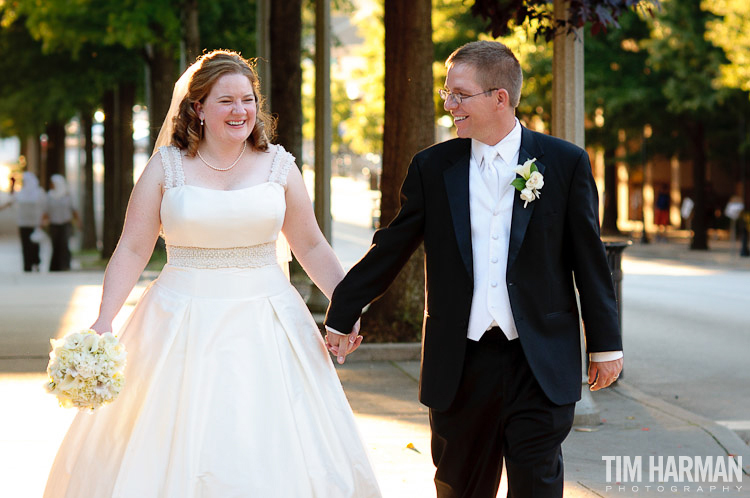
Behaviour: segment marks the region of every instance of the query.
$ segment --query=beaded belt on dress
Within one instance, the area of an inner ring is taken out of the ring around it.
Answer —
[[[276,241],[252,246],[225,248],[207,248],[167,245],[167,264],[178,267],[211,269],[209,268],[255,268],[277,264],[276,247]]]

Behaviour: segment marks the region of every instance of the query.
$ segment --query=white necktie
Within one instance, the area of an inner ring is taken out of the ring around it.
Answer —
[[[499,194],[499,177],[497,168],[495,164],[495,161],[498,156],[497,151],[493,148],[489,148],[485,153],[483,157],[483,165],[481,175],[491,194],[493,199],[497,201]]]

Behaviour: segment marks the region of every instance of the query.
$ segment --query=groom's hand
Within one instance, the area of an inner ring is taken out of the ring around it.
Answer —
[[[339,364],[343,364],[347,355],[355,351],[359,346],[363,340],[362,336],[359,336],[360,324],[360,320],[357,321],[348,335],[338,334],[328,331],[326,334],[326,345],[329,351],[336,356]]]
[[[601,362],[590,362],[588,374],[588,381],[591,391],[596,391],[607,387],[613,383],[619,377],[623,364],[623,357],[616,360]]]

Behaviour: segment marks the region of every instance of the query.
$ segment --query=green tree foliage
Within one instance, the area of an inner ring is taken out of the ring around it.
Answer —
[[[750,3],[745,0],[702,0],[701,7],[705,10],[710,12],[718,17],[707,22],[706,38],[715,45],[721,47],[725,52],[728,62],[721,65],[721,81],[726,86],[750,91]]]
[[[234,50],[242,53],[244,57],[249,58],[255,57],[257,53],[255,31],[257,10],[256,5],[256,0],[213,0],[208,2],[204,1],[198,1],[201,45],[203,49],[208,51],[221,48]]]
[[[640,135],[646,123],[653,125],[663,114],[653,112],[653,109],[666,107],[666,101],[662,94],[658,77],[651,70],[648,59],[649,55],[643,45],[650,35],[648,23],[636,13],[628,13],[620,18],[621,29],[613,30],[594,36],[587,36],[584,45],[585,57],[585,102],[587,115],[594,118],[599,114],[603,119],[602,125],[588,128],[586,140],[587,144],[596,144],[608,149],[617,146],[619,129],[626,130],[629,135]]]
[[[0,49],[4,55],[0,60],[0,71],[3,75],[0,86],[3,97],[0,101],[0,114],[3,125],[3,132],[7,135],[27,136],[42,133],[46,122],[65,122],[74,116],[84,107],[92,107],[97,104],[103,90],[119,78],[134,79],[140,72],[129,62],[122,50],[96,49],[90,46],[79,47],[77,58],[62,50],[54,50],[33,38],[27,27],[30,21],[24,16],[20,16],[5,10],[0,35]]]

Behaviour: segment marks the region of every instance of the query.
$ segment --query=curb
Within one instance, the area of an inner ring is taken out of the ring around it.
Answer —
[[[668,415],[698,427],[716,441],[726,454],[741,457],[747,464],[742,467],[744,475],[750,475],[750,447],[733,431],[709,419],[697,414],[648,394],[620,380],[615,387],[611,387],[612,391],[621,396],[632,400],[640,404],[662,412]]]

